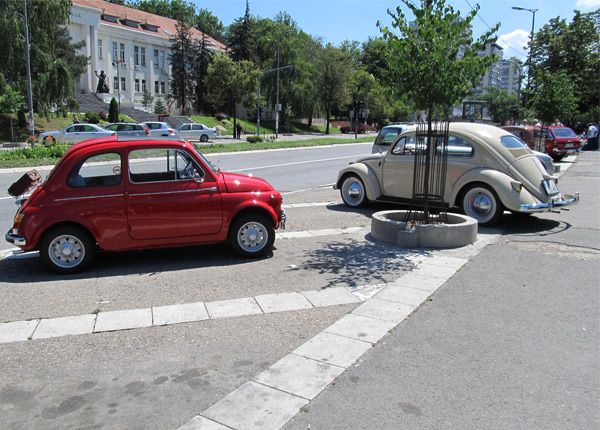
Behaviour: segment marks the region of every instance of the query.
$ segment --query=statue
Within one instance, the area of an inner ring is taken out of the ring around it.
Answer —
[[[103,70],[102,69],[99,76],[96,70],[95,73],[99,80],[98,81],[97,90],[96,88],[96,93],[109,93],[109,89],[107,84],[106,81],[106,76]]]

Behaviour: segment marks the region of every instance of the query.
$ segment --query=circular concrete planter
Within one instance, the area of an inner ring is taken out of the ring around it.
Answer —
[[[376,240],[394,244],[406,248],[453,248],[473,244],[477,239],[478,222],[473,218],[459,214],[448,213],[448,224],[417,224],[414,229],[407,229],[406,217],[409,211],[383,211],[373,214],[371,229],[371,235]],[[413,212],[411,217],[419,219],[422,213]]]

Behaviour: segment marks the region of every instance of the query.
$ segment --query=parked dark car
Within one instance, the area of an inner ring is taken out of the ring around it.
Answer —
[[[358,124],[349,124],[345,126],[340,127],[340,131],[343,133],[355,133],[355,129],[357,133],[365,133],[365,128],[364,124],[360,123]]]

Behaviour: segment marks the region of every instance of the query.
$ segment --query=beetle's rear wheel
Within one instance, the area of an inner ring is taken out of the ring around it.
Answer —
[[[469,188],[463,195],[461,207],[464,214],[477,220],[480,225],[485,226],[493,224],[500,218],[503,213],[504,207],[494,191],[489,187],[485,185],[476,185]]]

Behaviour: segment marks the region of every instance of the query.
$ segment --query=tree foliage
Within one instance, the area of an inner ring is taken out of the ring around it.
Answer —
[[[113,97],[110,102],[109,108],[108,121],[112,123],[114,122],[118,122],[119,118],[119,106],[117,100]]]
[[[196,15],[194,22],[194,27],[211,37],[217,40],[222,42],[224,40],[224,36],[225,28],[221,20],[206,9],[199,9]]]
[[[250,9],[248,0],[246,0],[246,8],[244,16],[235,20],[228,28],[225,35],[225,40],[230,50],[231,58],[236,62],[244,60],[249,61],[255,61],[256,53],[256,35],[255,31],[256,19],[250,13]]]
[[[504,126],[507,120],[515,117],[515,113],[518,109],[517,96],[514,94],[510,94],[505,90],[494,87],[485,88],[487,92],[478,98],[486,102],[485,108],[486,107],[494,122]]]
[[[553,72],[549,71],[538,72],[536,90],[531,101],[532,107],[543,124],[548,125],[554,123],[557,118],[566,122],[571,122],[577,108],[577,100],[575,96],[575,85],[567,73],[564,71]]]
[[[196,13],[194,3],[183,0],[133,0],[126,5],[143,11],[177,20],[184,21],[190,23],[194,22],[194,20]]]
[[[581,115],[596,109],[600,104],[599,84],[600,74],[600,9],[593,12],[587,13],[574,12],[573,20],[568,25],[564,19],[554,18],[535,33],[534,38],[530,46],[530,58],[528,62],[531,81],[531,94],[538,99],[537,105],[541,106],[540,96],[538,93],[546,88],[549,81],[563,82],[566,78],[571,84],[573,92],[577,97],[577,109]],[[568,117],[558,117],[565,123],[573,122],[574,112]],[[562,90],[569,91],[561,85]],[[566,112],[571,112],[567,107]]]
[[[319,100],[324,110],[326,118],[326,134],[329,134],[329,127],[332,110],[342,108],[349,104],[350,100],[348,81],[351,65],[350,59],[344,51],[337,49],[331,44],[327,44],[324,48],[320,49],[317,59],[316,59],[319,72],[316,78],[316,85],[319,96]]]
[[[464,19],[450,6],[445,6],[445,0],[422,0],[420,9],[408,0],[402,0],[415,16],[414,25],[409,22],[399,6],[395,12],[388,10],[389,15],[393,18],[392,27],[399,31],[399,36],[388,28],[379,25],[389,49],[387,59],[391,69],[392,77],[419,109],[425,109],[430,113],[435,105],[447,107],[459,102],[469,95],[487,69],[496,59],[492,57],[482,57],[477,54],[489,43],[495,42],[493,35],[500,26],[496,25],[477,39],[473,40],[471,24],[480,7],[473,8]]]
[[[185,114],[190,111],[195,100],[195,88],[196,80],[195,71],[197,50],[191,34],[191,28],[187,22],[179,20],[176,25],[176,35],[171,39],[172,43],[169,59],[172,69],[172,73],[170,81],[170,96],[176,103],[177,107],[181,108]]]
[[[77,108],[77,103],[73,98],[74,90],[73,81],[85,71],[87,60],[84,56],[76,54],[76,50],[84,46],[85,42],[72,43],[65,25],[68,19],[71,8],[71,0],[28,0],[27,4],[32,90],[34,111],[48,115],[51,110],[66,114],[67,110]],[[0,66],[0,75],[13,90],[23,95],[27,94],[26,55],[24,5],[23,0],[2,0],[0,4],[0,49],[4,56]]]

